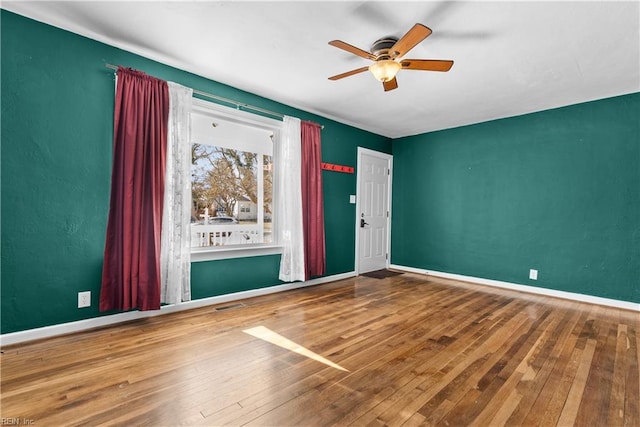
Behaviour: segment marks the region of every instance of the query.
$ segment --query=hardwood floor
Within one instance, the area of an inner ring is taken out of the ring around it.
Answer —
[[[329,284],[225,304],[160,316],[102,329],[4,348],[1,357],[1,414],[4,425],[15,419],[41,426],[106,425],[166,426],[189,425],[323,425],[572,426],[640,426],[639,313],[489,288],[407,273],[386,279],[359,277]],[[313,352],[346,370],[342,370],[255,336],[265,331],[268,336],[281,336],[293,350]]]

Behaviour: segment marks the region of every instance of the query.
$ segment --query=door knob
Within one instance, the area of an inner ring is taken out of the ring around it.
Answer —
[[[361,218],[360,227],[363,228],[366,226],[364,225],[368,225],[370,224],[366,223],[364,218]]]

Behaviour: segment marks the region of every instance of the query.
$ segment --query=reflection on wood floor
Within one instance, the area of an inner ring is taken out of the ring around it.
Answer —
[[[319,286],[244,300],[233,309],[216,311],[212,306],[149,318],[97,330],[8,347],[2,355],[2,419],[20,418],[41,426],[100,425],[172,426],[179,425],[432,425],[640,426],[639,313],[404,273],[385,279],[358,277]],[[335,364],[344,370],[245,332],[251,329],[275,333],[294,347],[302,348]]]

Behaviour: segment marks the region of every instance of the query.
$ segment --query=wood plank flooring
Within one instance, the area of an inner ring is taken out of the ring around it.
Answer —
[[[455,426],[640,426],[639,313],[490,288],[407,273],[381,280],[362,276],[324,285],[244,300],[239,304],[222,304],[229,309],[219,311],[213,306],[139,320],[111,327],[4,348],[1,357],[1,415],[4,425],[16,420],[40,426],[134,425],[139,426],[297,425],[314,426],[438,425]],[[348,370],[341,370],[242,331],[269,331]]]

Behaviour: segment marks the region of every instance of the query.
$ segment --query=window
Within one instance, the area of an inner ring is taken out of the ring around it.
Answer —
[[[219,251],[259,248],[274,244],[273,223],[273,144],[280,122],[195,99],[191,118],[191,187],[192,193],[191,240],[192,252]]]

